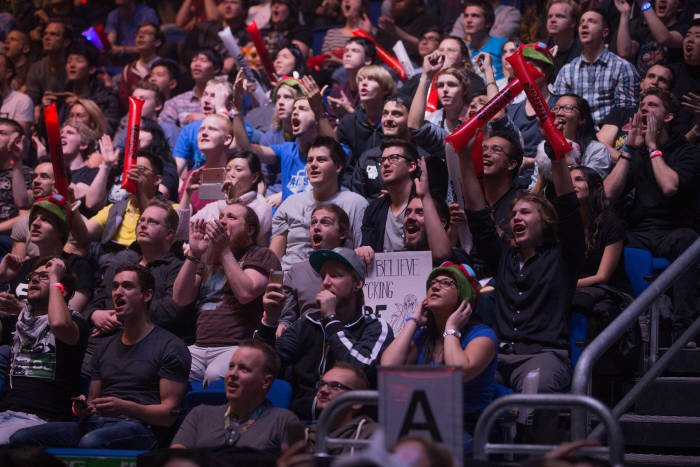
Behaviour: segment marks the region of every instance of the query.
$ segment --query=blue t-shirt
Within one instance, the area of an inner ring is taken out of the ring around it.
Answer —
[[[463,383],[463,413],[468,414],[477,413],[481,411],[491,402],[496,398],[496,391],[494,379],[497,363],[497,353],[495,353],[493,359],[482,373],[468,382]],[[467,332],[463,335],[460,342],[463,350],[474,339],[480,337],[486,337],[492,340],[497,349],[498,343],[495,333],[490,327],[483,324],[477,324],[470,327]],[[443,365],[443,362],[427,361],[424,355],[425,338],[425,328],[421,328],[414,336],[413,341],[419,351],[417,363],[431,365]]]
[[[497,80],[503,77],[502,63],[501,59],[502,55],[501,51],[504,43],[508,41],[508,38],[502,38],[490,37],[486,44],[481,49],[475,50],[469,47],[471,59],[474,59],[479,53],[484,52],[490,54],[493,58],[493,66],[495,73],[495,79]]]
[[[198,148],[197,137],[203,118],[186,125],[181,129],[173,150],[173,157],[188,160],[188,169],[197,169],[205,164],[205,156]],[[244,121],[250,143],[257,144],[262,134],[260,131],[256,130],[246,122]]]
[[[136,3],[134,12],[127,18],[122,17],[120,13],[120,8],[116,8],[109,13],[105,25],[105,33],[116,33],[117,37],[117,44],[124,45],[135,45],[135,38],[139,25],[145,22],[150,22],[156,25],[160,24],[155,10],[145,5]]]
[[[312,187],[309,183],[306,173],[305,167],[306,163],[306,154],[300,151],[299,146],[296,142],[286,142],[281,144],[277,144],[269,146],[275,153],[280,163],[281,169],[282,191],[282,201],[291,195],[306,191],[310,191]]]

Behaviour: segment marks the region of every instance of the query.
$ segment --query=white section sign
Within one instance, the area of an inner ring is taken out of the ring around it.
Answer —
[[[432,269],[432,257],[430,251],[401,251],[403,252],[375,253],[373,264],[366,277],[363,289],[365,301],[364,313],[374,313],[386,321],[392,328],[394,335],[397,335],[405,323],[406,318],[411,316],[414,309],[425,298],[426,284],[427,277]]]
[[[462,370],[457,367],[416,365],[410,366],[384,367],[378,368],[379,406],[379,421],[384,428],[386,446],[390,446],[403,436],[412,434],[428,438],[449,450],[459,460],[458,465],[462,465],[463,457],[463,440]]]

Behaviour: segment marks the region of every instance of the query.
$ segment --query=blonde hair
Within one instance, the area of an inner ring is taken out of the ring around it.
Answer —
[[[390,96],[396,94],[396,84],[390,73],[383,67],[379,65],[366,65],[359,69],[356,76],[356,82],[359,82],[360,78],[362,77],[376,81],[380,86],[385,94]]]
[[[101,138],[107,131],[107,120],[99,106],[92,100],[87,98],[77,98],[71,108],[79,103],[84,108],[89,118],[88,126],[96,133],[96,139]]]
[[[80,135],[80,141],[81,145],[87,145],[89,146],[95,142],[97,138],[95,131],[85,124],[75,118],[72,118],[67,120],[61,125],[61,129],[67,126],[74,128]]]
[[[294,96],[294,100],[300,97],[306,97],[297,87],[286,85],[288,84],[281,84],[277,92],[283,88],[281,87],[285,87],[291,90]],[[274,110],[272,120],[272,129],[277,130],[281,128],[282,124],[276,111]]]
[[[439,72],[436,79],[436,84],[440,76],[445,75],[449,75],[455,77],[458,81],[462,87],[464,99],[466,99],[466,97],[469,93],[470,89],[470,80],[466,71],[464,68],[451,66]]]
[[[230,120],[227,116],[221,114],[215,113],[205,115],[205,119],[210,118],[214,118],[220,121],[224,126],[224,130],[228,135],[233,135],[233,128],[232,124]]]

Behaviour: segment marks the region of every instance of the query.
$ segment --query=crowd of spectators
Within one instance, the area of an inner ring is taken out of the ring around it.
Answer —
[[[0,376],[5,381],[0,406],[0,444],[123,449],[249,447],[280,456],[279,465],[309,465],[303,451],[315,445],[315,421],[332,399],[347,391],[377,387],[377,366],[422,364],[460,366],[463,383],[464,455],[470,456],[476,419],[497,394],[496,382],[520,393],[534,374],[536,392],[564,392],[572,377],[569,318],[574,311],[584,314],[599,333],[634,297],[625,269],[624,247],[642,248],[673,262],[698,238],[700,167],[700,8],[688,0],[551,0],[547,2],[382,0],[203,0],[157,1],[36,0],[6,4],[0,19],[0,265]],[[425,278],[425,296],[398,326],[386,317],[365,312],[363,288],[378,252],[430,251],[434,270]],[[538,72],[535,84],[572,151],[558,159],[538,121],[540,111],[522,93],[495,114],[473,138],[455,149],[444,141],[517,77],[508,58],[518,51]],[[662,340],[675,341],[698,316],[697,268],[690,268],[673,283]],[[367,408],[353,404],[332,422],[331,436],[368,440],[380,426]],[[518,433],[523,441],[558,442],[557,411],[538,410]],[[208,385],[224,380],[227,404],[181,411],[189,383]],[[412,455],[445,457],[437,448],[411,437],[395,448],[393,462]],[[266,397],[276,378],[288,381],[292,392],[289,409],[274,407]],[[401,42],[413,73],[403,78],[381,57]],[[60,148],[49,147],[43,108],[55,103],[59,118]],[[138,139],[127,143],[130,97],[144,101]],[[247,27],[254,20],[270,59],[271,77]],[[243,54],[234,58],[218,33],[228,28]],[[136,146],[132,168],[123,170],[126,147]],[[616,369],[622,379],[634,377],[633,365]],[[54,173],[59,150],[67,173]],[[58,192],[65,175],[69,191]]]

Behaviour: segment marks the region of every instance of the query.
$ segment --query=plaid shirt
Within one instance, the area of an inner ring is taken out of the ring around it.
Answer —
[[[174,124],[182,128],[187,124],[186,119],[187,115],[191,113],[201,113],[201,99],[194,94],[194,90],[190,90],[173,97],[165,102],[163,109],[158,118],[158,122],[162,124],[166,122]]]
[[[559,95],[567,93],[574,93],[586,99],[590,106],[594,122],[599,125],[614,107],[637,107],[638,103],[639,77],[638,72],[632,64],[609,51],[607,45],[597,59],[592,62],[587,61],[583,54],[573,60],[561,69],[554,84],[554,94]]]

